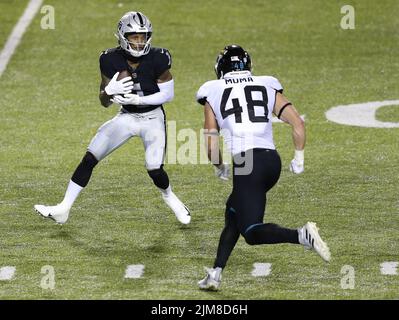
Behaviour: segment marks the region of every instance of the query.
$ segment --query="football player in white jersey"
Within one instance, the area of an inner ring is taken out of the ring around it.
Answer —
[[[290,229],[271,223],[263,223],[266,203],[266,194],[278,181],[281,170],[281,160],[273,142],[272,113],[292,127],[292,134],[295,151],[295,156],[290,166],[293,173],[302,173],[304,166],[305,126],[294,106],[282,95],[283,89],[277,78],[266,76],[254,76],[251,72],[251,58],[244,49],[236,45],[229,45],[218,55],[215,67],[218,80],[209,81],[202,85],[197,93],[197,101],[204,106],[205,121],[204,126],[209,160],[218,168],[218,176],[226,178],[228,169],[223,163],[218,142],[219,131],[231,151],[233,159],[233,189],[226,203],[225,218],[225,226],[221,234],[216,257],[213,268],[206,268],[207,272],[206,277],[198,283],[201,289],[217,290],[220,286],[222,271],[241,233],[249,245],[285,243],[300,244],[315,251],[326,261],[330,261],[330,252],[328,246],[321,238],[315,223],[309,222],[299,229]]]
[[[191,219],[190,212],[172,191],[167,173],[163,170],[163,164],[166,146],[166,122],[163,104],[172,100],[174,96],[174,82],[170,71],[171,65],[171,56],[168,49],[151,47],[152,25],[149,19],[140,12],[128,12],[119,21],[116,35],[119,45],[115,48],[107,49],[101,54],[99,59],[101,75],[100,93],[99,97],[102,105],[107,108],[114,102],[121,105],[119,113],[112,119],[102,125],[95,136],[91,141],[85,155],[73,174],[62,202],[55,206],[35,205],[35,210],[44,217],[49,218],[60,224],[65,223],[69,216],[70,209],[81,191],[89,182],[93,169],[99,162],[134,136],[142,138],[145,150],[145,163],[148,174],[160,191],[165,202],[173,211],[180,222],[187,225]]]

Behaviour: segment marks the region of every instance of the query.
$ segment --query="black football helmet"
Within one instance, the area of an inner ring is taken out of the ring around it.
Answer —
[[[251,59],[249,54],[241,47],[237,45],[230,45],[225,47],[223,51],[219,54],[216,60],[215,68],[215,72],[218,79],[222,78],[226,73],[233,71],[238,71],[247,70],[251,71]]]

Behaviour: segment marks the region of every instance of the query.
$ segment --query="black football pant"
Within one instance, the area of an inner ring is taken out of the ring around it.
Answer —
[[[266,203],[266,194],[277,182],[280,176],[281,170],[281,160],[277,151],[268,149],[253,149],[234,157],[233,162],[233,189],[226,204],[225,219],[225,226],[221,234],[214,267],[219,267],[224,268],[231,253],[241,233],[249,245],[266,244],[289,243],[298,243],[298,233],[296,229],[288,229],[272,223],[263,223]],[[252,169],[249,174],[240,174],[244,167],[249,165],[252,160]],[[245,158],[245,162],[240,161]]]

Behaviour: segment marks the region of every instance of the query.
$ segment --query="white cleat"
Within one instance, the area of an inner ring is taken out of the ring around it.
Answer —
[[[55,206],[53,206],[35,205],[34,208],[40,215],[46,218],[49,218],[53,220],[57,223],[59,224],[63,224],[68,220],[69,214],[70,209],[59,204]]]
[[[205,268],[207,274],[205,278],[198,282],[199,288],[203,290],[208,290],[217,291],[219,288],[221,283],[222,275],[222,268],[218,267],[216,268]]]
[[[328,246],[321,238],[318,232],[318,228],[314,222],[307,222],[302,228],[298,229],[299,239],[300,244],[304,245],[306,249],[312,249],[316,251],[322,258],[322,259],[326,261],[330,261],[331,256],[330,251]]]
[[[175,214],[178,220],[183,224],[189,224],[191,220],[191,217],[190,212],[186,206],[181,202],[173,192],[172,192],[167,195],[163,194],[162,192],[162,196],[165,202],[172,210]]]

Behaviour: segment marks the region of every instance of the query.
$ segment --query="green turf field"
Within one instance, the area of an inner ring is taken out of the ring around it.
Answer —
[[[19,18],[22,14],[28,2],[29,1],[23,0],[2,0],[0,3],[0,45],[2,48],[5,42]]]
[[[399,128],[366,128],[340,125],[327,120],[324,113],[333,106],[374,101],[399,99],[399,2],[395,0],[374,0],[350,1],[355,9],[355,30],[341,30],[341,7],[348,3],[344,1],[281,0],[221,1],[156,0],[135,2],[139,6],[129,6],[130,1],[70,1],[52,0],[45,3],[55,7],[55,30],[42,30],[39,25],[43,14],[37,13],[0,80],[0,108],[0,266],[16,266],[16,273],[11,281],[0,281],[0,299],[399,299],[399,275],[383,275],[380,271],[380,263],[399,261]],[[169,48],[173,58],[172,73],[175,79],[175,99],[165,106],[168,119],[177,121],[177,130],[192,128],[198,135],[202,124],[202,109],[195,101],[195,92],[204,81],[214,79],[213,65],[217,54],[226,44],[239,43],[251,53],[255,75],[269,74],[277,77],[285,88],[285,94],[306,117],[307,137],[304,174],[295,177],[287,169],[294,152],[288,125],[274,124],[275,141],[283,161],[283,170],[279,183],[269,194],[265,220],[295,228],[309,220],[317,222],[321,233],[331,247],[332,261],[327,265],[315,253],[305,252],[301,246],[283,245],[251,247],[240,239],[224,272],[221,290],[216,293],[200,292],[195,283],[204,276],[203,266],[212,266],[224,218],[224,205],[231,188],[231,182],[224,183],[216,178],[210,165],[198,164],[165,164],[175,192],[192,211],[192,223],[186,227],[181,226],[167,207],[145,171],[143,147],[139,139],[132,140],[98,165],[88,186],[80,195],[71,212],[70,220],[63,227],[41,218],[32,210],[35,203],[55,204],[61,201],[70,178],[98,127],[117,113],[117,107],[102,108],[98,100],[99,75],[98,58],[101,51],[117,44],[113,34],[121,14],[133,10],[141,11],[151,19],[154,28],[153,45]],[[0,47],[2,47],[28,1],[0,1]],[[381,121],[399,122],[399,105],[379,109],[376,117]],[[55,289],[43,289],[41,267],[52,265],[55,271]],[[354,289],[343,289],[341,267],[351,265],[355,271]],[[133,264],[145,264],[144,276],[139,279],[124,279],[125,268]],[[270,276],[257,278],[250,275],[255,262],[273,264]]]

